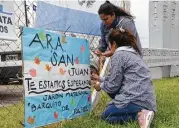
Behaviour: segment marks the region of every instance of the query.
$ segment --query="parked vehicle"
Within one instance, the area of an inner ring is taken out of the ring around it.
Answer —
[[[0,84],[7,84],[12,81],[19,81],[19,83],[22,83],[22,79],[21,81],[18,77],[17,79],[17,75],[20,76],[21,76],[22,72],[22,62],[21,51],[10,51],[6,52],[0,52]]]

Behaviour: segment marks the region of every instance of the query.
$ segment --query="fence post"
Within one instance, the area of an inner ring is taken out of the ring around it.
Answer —
[[[26,0],[24,0],[24,4],[25,16],[25,24],[27,28],[28,26],[28,20],[27,11],[27,7]]]

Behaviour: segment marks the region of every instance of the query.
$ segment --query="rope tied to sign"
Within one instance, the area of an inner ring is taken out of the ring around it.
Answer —
[[[100,54],[99,59],[99,75],[101,73],[103,66],[102,54],[101,56]]]
[[[105,73],[106,68],[110,59],[110,57],[105,58],[105,61],[103,65],[103,58],[101,54],[99,57],[99,69],[100,77],[103,77]],[[99,92],[95,90],[93,90],[91,98],[91,105],[92,103],[91,112],[97,104],[100,96],[100,90]]]

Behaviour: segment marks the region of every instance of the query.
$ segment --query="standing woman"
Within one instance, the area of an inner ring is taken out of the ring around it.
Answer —
[[[110,57],[112,54],[109,49],[109,45],[108,38],[109,33],[112,29],[121,28],[126,29],[132,33],[136,39],[137,40],[137,44],[138,48],[140,51],[140,53],[142,53],[142,49],[138,33],[135,26],[133,19],[133,16],[125,11],[121,8],[118,7],[114,5],[108,1],[105,2],[105,3],[101,5],[98,11],[98,13],[102,22],[100,27],[101,31],[101,37],[98,48],[95,51],[95,52],[97,55],[101,54],[104,56]],[[142,57],[142,54],[141,55]]]

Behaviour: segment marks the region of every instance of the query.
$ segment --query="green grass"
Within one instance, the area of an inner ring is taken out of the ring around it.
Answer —
[[[23,121],[24,111],[23,105],[21,102],[20,104],[14,105],[13,106],[0,108],[0,128],[20,128],[23,126],[21,125],[20,124],[20,120],[21,122]]]
[[[153,128],[179,128],[179,78],[166,78],[168,79],[154,80],[154,83],[156,92],[157,100],[158,111],[154,121],[153,122]],[[109,99],[105,94],[102,94],[102,96],[98,104],[93,113],[92,113],[87,116],[78,118],[60,123],[47,126],[44,128],[139,128],[138,124],[136,122],[127,124],[128,125],[110,125],[105,122],[100,120],[100,115],[103,111]],[[0,108],[0,128],[18,128],[22,127],[19,122],[24,120],[23,119],[23,109],[22,104],[18,104],[18,105],[5,108]]]

